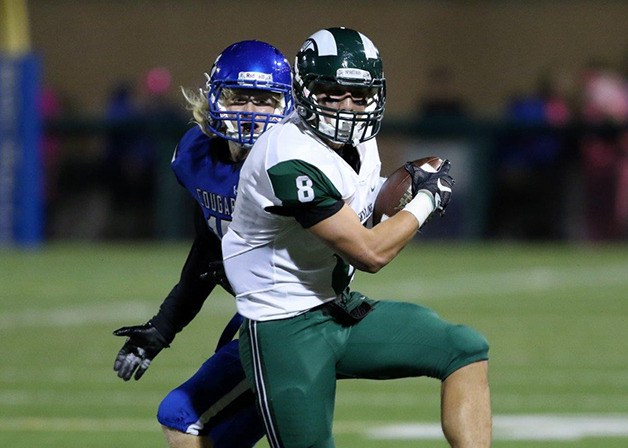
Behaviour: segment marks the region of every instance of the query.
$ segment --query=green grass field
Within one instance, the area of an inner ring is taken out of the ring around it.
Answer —
[[[510,245],[443,243],[413,244],[378,275],[358,274],[353,287],[374,298],[413,300],[431,307],[448,320],[470,324],[485,334],[491,344],[491,382],[495,429],[495,447],[628,447],[628,246]],[[155,361],[141,381],[124,383],[111,371],[114,358],[123,341],[110,334],[118,326],[141,323],[151,316],[176,280],[187,253],[187,244],[121,245],[52,245],[38,252],[0,250],[0,447],[25,447],[69,448],[166,447],[154,415],[158,404],[165,393],[188,377],[212,350],[223,325],[234,310],[232,299],[222,292],[211,297],[196,320]],[[335,428],[337,446],[350,448],[413,447],[447,447],[439,433],[439,383],[428,378],[377,382],[349,380],[339,382]]]

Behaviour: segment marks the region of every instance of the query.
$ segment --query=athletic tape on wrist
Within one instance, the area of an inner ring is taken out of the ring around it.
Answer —
[[[413,214],[419,223],[419,228],[423,225],[429,216],[434,210],[435,206],[434,199],[431,193],[427,190],[419,190],[418,194],[402,209]]]

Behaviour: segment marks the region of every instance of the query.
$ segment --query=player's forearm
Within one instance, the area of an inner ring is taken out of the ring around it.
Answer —
[[[428,193],[424,193],[421,190],[400,212],[376,225],[371,229],[370,238],[367,245],[368,249],[372,251],[373,255],[365,259],[375,262],[362,268],[355,264],[356,268],[370,272],[376,272],[391,261],[406,245],[414,236],[418,230],[427,220],[434,210],[434,204],[432,196]]]
[[[154,326],[170,341],[174,340],[175,335],[188,325],[198,313],[209,293],[205,291],[193,290],[183,287],[179,284],[177,284],[161,305],[157,314],[151,320]]]
[[[356,262],[362,264],[362,266],[352,263],[357,269],[368,272],[373,273],[378,271],[393,260],[415,235],[419,227],[416,218],[409,213],[398,213],[393,217],[377,225],[370,230],[366,229],[368,233],[365,236],[365,247],[366,249]]]
[[[358,269],[366,272],[375,273],[390,262],[412,238],[418,229],[418,221],[411,213],[400,213],[370,229],[364,227],[353,210],[345,205],[339,212],[315,225],[310,230],[329,245],[346,261]]]
[[[201,280],[200,275],[206,272],[209,262],[221,256],[214,253],[206,243],[202,235],[197,235],[182,269],[179,281],[174,287],[162,303],[157,314],[151,320],[157,329],[167,338],[171,341],[175,335],[191,322],[201,309],[204,302],[214,287],[213,283]]]

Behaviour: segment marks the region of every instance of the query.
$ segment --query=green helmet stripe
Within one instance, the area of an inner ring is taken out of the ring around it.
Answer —
[[[362,33],[358,32],[363,44],[365,54],[368,59],[378,59],[379,57],[378,50],[370,39],[364,35]]]
[[[327,30],[320,30],[311,36],[306,43],[306,45],[300,50],[303,51],[307,50],[308,45],[312,45],[312,40],[316,45],[316,50],[319,56],[338,56],[338,50],[335,38],[331,32]]]

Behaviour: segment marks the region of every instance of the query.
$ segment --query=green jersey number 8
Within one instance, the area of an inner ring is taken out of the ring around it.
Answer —
[[[313,184],[311,179],[307,175],[297,176],[296,181],[298,201],[305,203],[313,201],[315,196],[314,191],[312,187]]]

